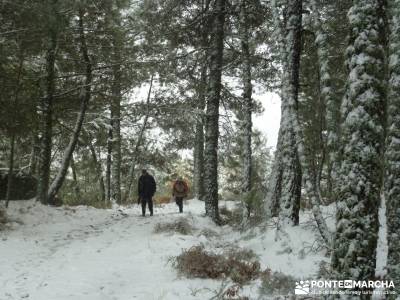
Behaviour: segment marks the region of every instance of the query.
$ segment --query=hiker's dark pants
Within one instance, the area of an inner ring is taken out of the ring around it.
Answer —
[[[141,200],[142,211],[142,215],[145,215],[146,211],[146,203],[147,203],[149,208],[150,214],[151,215],[153,215],[153,204],[152,197],[142,197]]]
[[[177,204],[179,208],[179,212],[182,213],[183,211],[183,197],[175,197],[176,203]]]

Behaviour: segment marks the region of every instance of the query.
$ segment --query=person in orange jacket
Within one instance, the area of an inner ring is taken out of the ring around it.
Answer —
[[[172,195],[175,199],[175,201],[179,208],[179,212],[182,213],[183,213],[183,199],[188,196],[189,189],[187,184],[183,179],[182,177],[178,177],[176,181],[174,182],[173,187]]]

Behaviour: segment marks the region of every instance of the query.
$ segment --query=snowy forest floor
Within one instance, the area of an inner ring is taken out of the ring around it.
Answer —
[[[263,270],[267,268],[293,276],[297,279],[314,279],[321,263],[329,260],[323,250],[314,249],[317,235],[314,228],[310,225],[311,213],[307,211],[301,214],[300,225],[289,232],[290,245],[282,245],[274,240],[276,231],[271,228],[264,232],[257,228],[243,233],[234,230],[229,226],[216,227],[211,221],[204,217],[204,203],[196,200],[190,200],[185,203],[183,216],[187,218],[195,228],[191,235],[183,235],[176,233],[153,233],[157,223],[174,221],[182,216],[174,203],[156,206],[153,217],[140,217],[140,207],[136,205],[129,208],[120,207],[104,210],[82,206],[78,207],[47,207],[32,201],[13,201],[8,213],[13,222],[11,228],[0,233],[0,300],[19,299],[95,300],[154,299],[211,299],[223,285],[222,280],[200,279],[189,279],[178,276],[168,259],[180,254],[183,250],[202,243],[207,250],[219,251],[230,245],[251,249],[258,255]],[[243,288],[241,295],[245,295],[252,299],[259,299],[261,280],[255,280]],[[204,235],[205,230],[214,230],[217,235]],[[233,202],[221,202],[222,206],[233,207]],[[333,224],[333,217],[328,217],[329,223]]]

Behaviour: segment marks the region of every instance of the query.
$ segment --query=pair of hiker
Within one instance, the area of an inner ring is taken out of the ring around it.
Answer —
[[[140,202],[142,207],[142,216],[145,216],[146,210],[146,203],[150,212],[150,216],[153,216],[153,201],[152,199],[156,191],[156,183],[154,177],[147,172],[147,170],[143,169],[142,174],[139,179],[138,184],[138,191],[139,197],[138,202]],[[183,211],[183,200],[187,195],[189,190],[187,185],[185,181],[180,177],[174,182],[172,196],[174,197],[175,201],[179,208],[179,212],[182,213]]]

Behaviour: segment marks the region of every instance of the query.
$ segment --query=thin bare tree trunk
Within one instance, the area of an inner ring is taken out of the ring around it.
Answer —
[[[85,134],[87,135],[86,144],[88,145],[96,170],[96,175],[99,181],[99,187],[101,198],[103,202],[106,200],[106,190],[104,180],[101,163],[99,161],[97,157],[96,151],[92,142],[92,141],[91,137],[89,133]]]
[[[111,170],[112,168],[111,177],[111,195],[112,199],[118,203],[121,203],[121,156],[122,158],[121,149],[121,135],[120,131],[121,111],[121,94],[120,85],[119,81],[121,80],[120,76],[120,72],[119,68],[115,71],[114,80],[115,81],[112,94],[111,112],[112,124],[112,131],[113,137],[111,141],[112,145],[112,159]]]
[[[37,169],[38,154],[40,150],[40,141],[36,133],[33,134],[32,143],[32,149],[30,157],[29,168],[29,174],[35,177],[36,177]]]
[[[110,122],[110,129],[108,130],[107,145],[107,151],[106,170],[106,190],[107,192],[106,197],[106,201],[109,202],[111,201],[111,177],[112,157],[112,140],[113,136],[112,123],[113,121],[111,117]]]
[[[76,199],[77,200],[79,201],[81,199],[81,195],[78,182],[76,168],[74,159],[72,154],[70,162],[70,165],[72,173],[73,180],[74,186],[74,191]]]
[[[207,73],[208,65],[209,64],[205,63],[202,69],[200,77],[200,82],[198,90],[198,104],[197,108],[199,111],[199,115],[197,116],[195,129],[196,131],[195,135],[194,156],[194,192],[195,196],[198,199],[202,200],[204,196],[204,118],[205,100],[207,85]]]
[[[38,177],[37,200],[44,204],[48,204],[48,197],[47,199],[50,177],[50,171],[52,147],[52,129],[53,107],[53,103],[55,84],[55,66],[57,43],[57,32],[54,24],[50,23],[49,26],[49,43],[46,55],[46,95],[41,98],[40,103],[41,142],[39,164]],[[55,3],[53,0],[53,11],[55,14]]]
[[[197,108],[199,113],[196,119],[195,132],[195,142],[193,154],[194,159],[193,188],[195,197],[200,200],[204,200],[205,191],[204,172],[204,148],[205,136],[204,132],[205,122],[204,112],[206,104],[206,97],[208,78],[210,52],[209,45],[209,34],[211,30],[212,23],[210,18],[204,18],[202,25],[202,35],[201,46],[207,50],[204,51],[203,66],[201,71],[199,84],[197,86],[197,91],[198,103]],[[210,0],[205,1],[207,2],[203,2],[203,14],[205,15],[209,13],[210,5]]]
[[[126,189],[124,197],[124,201],[127,202],[130,195],[131,195],[132,191],[133,180],[136,162],[137,162],[137,157],[139,152],[139,148],[142,142],[143,137],[148,121],[150,110],[149,103],[150,105],[151,92],[153,83],[153,79],[154,75],[152,75],[150,80],[150,84],[146,101],[146,114],[141,128],[139,134],[137,138],[136,144],[133,152],[133,156],[130,167],[127,180]]]
[[[250,3],[246,0],[242,0],[240,16],[240,34],[242,54],[242,69],[243,91],[243,112],[244,116],[243,125],[243,133],[242,131],[244,146],[244,154],[243,171],[244,175],[243,188],[243,192],[249,192],[252,187],[252,136],[252,81],[251,66],[249,40],[248,7]]]
[[[88,52],[83,26],[83,12],[81,9],[79,12],[79,18],[78,22],[82,56],[85,62],[86,66],[85,77],[86,75],[85,86],[81,94],[81,104],[80,111],[78,115],[74,129],[68,145],[65,150],[61,166],[56,176],[49,189],[48,195],[48,199],[49,203],[53,203],[54,199],[62,185],[64,181],[69,165],[70,161],[78,140],[81,130],[87,108],[91,95],[92,69],[92,65],[89,57]]]
[[[7,184],[6,197],[5,207],[8,208],[9,202],[11,198],[12,185],[13,181],[14,162],[15,146],[16,134],[14,130],[12,130],[10,142],[10,148],[9,167]],[[17,81],[14,100],[14,106],[16,110],[18,107],[19,93],[20,89],[21,77],[23,67],[24,59],[23,50],[21,50],[21,52],[18,70]],[[14,118],[16,118],[15,114],[15,110],[14,113]]]
[[[6,198],[5,207],[8,208],[10,198],[11,198],[12,183],[13,179],[14,161],[14,157],[15,137],[15,133],[13,132],[11,137],[10,144],[10,150],[9,165],[8,178],[7,183]]]

